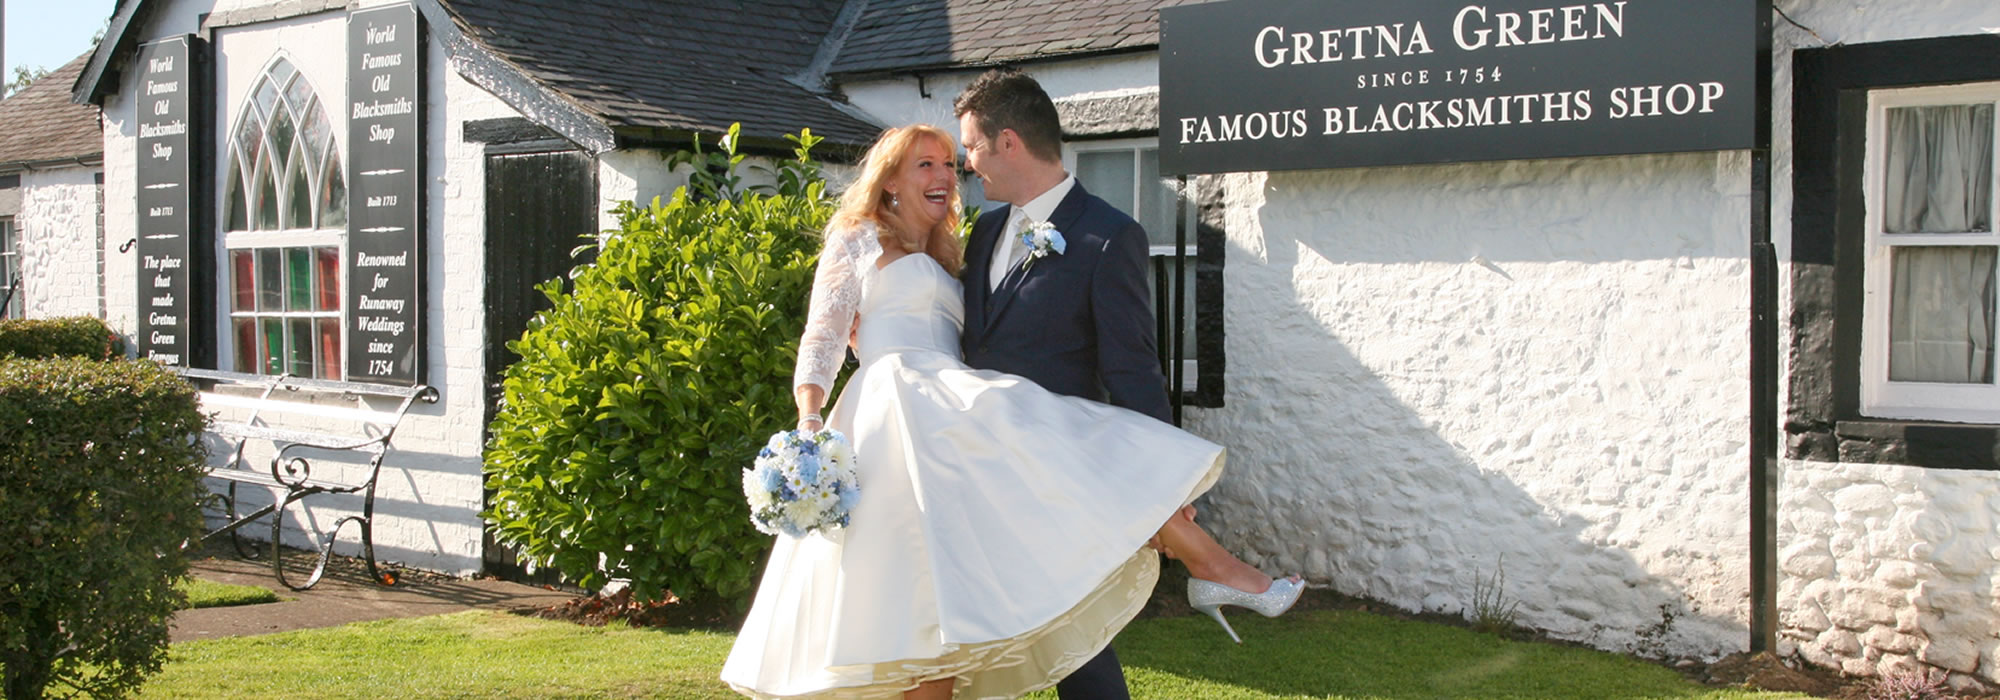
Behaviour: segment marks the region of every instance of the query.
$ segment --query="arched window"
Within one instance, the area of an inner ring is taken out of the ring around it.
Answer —
[[[340,251],[347,221],[347,196],[344,171],[332,120],[306,77],[289,61],[279,56],[259,76],[236,111],[236,121],[230,133],[228,163],[223,184],[223,226],[231,269],[231,320],[235,366],[238,371],[342,379]]]

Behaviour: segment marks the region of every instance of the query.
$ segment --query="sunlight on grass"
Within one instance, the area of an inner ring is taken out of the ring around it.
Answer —
[[[186,594],[188,602],[187,608],[203,608],[267,603],[280,601],[279,596],[271,590],[260,587],[226,584],[190,577],[177,582],[176,587]]]
[[[490,612],[471,612],[423,618],[360,623],[336,628],[175,644],[166,670],[146,687],[144,697],[490,697],[737,698],[715,678],[734,638],[727,632],[586,627]],[[1805,699],[1804,695],[1709,689],[1686,681],[1668,669],[1614,654],[1554,645],[1514,642],[1456,627],[1399,620],[1356,611],[1314,611],[1270,620],[1247,614],[1231,617],[1247,643],[1235,646],[1208,618],[1196,616],[1143,620],[1129,627],[1116,643],[1136,699],[1289,699],[1398,700],[1422,698],[1565,698],[1670,700]],[[1054,700],[1053,690],[1029,697]]]
[[[736,697],[715,678],[733,637],[721,633],[683,630],[601,629],[492,612],[469,612],[421,618],[370,622],[262,636],[188,642],[173,645],[166,669],[143,690],[141,697],[262,698],[445,697],[516,698],[723,698]]]

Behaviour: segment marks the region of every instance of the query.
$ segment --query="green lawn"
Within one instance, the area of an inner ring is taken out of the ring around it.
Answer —
[[[190,577],[177,581],[176,586],[186,594],[188,601],[187,608],[200,608],[258,604],[276,602],[281,599],[273,591],[261,587],[226,584]]]
[[[727,632],[584,627],[485,611],[414,619],[382,621],[262,636],[174,644],[167,668],[144,689],[147,697],[227,697],[736,698],[715,677],[733,639]],[[1137,621],[1121,635],[1117,645],[1136,698],[1207,699],[1335,698],[1396,700],[1422,698],[1591,698],[1668,699],[1807,698],[1802,695],[1715,690],[1686,682],[1670,670],[1616,655],[1562,646],[1508,641],[1456,627],[1400,620],[1354,610],[1299,612],[1273,621],[1245,614],[1231,618],[1247,641],[1237,647],[1205,616],[1162,618]]]

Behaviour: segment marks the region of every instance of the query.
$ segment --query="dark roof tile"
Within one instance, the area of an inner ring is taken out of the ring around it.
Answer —
[[[97,106],[73,104],[70,92],[91,55],[87,53],[0,102],[0,164],[31,163],[70,159],[101,158],[103,151],[103,133]]]
[[[870,3],[832,65],[832,74],[857,74],[919,69],[986,65],[1042,58],[1158,45],[1158,9],[1205,0],[1102,0],[1085,4],[1068,0],[927,0]]]
[[[466,33],[530,76],[616,127],[658,127],[716,133],[739,121],[746,136],[774,139],[808,128],[836,143],[867,144],[880,128],[837,107],[829,96],[816,94],[784,79],[806,70],[845,0],[700,0],[669,5],[645,0],[443,0]]]

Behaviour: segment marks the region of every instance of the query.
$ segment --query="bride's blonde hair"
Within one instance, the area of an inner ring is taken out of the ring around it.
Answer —
[[[861,174],[843,193],[838,211],[832,216],[832,228],[854,227],[873,222],[885,239],[885,247],[898,241],[889,231],[889,218],[885,213],[889,206],[889,197],[882,185],[901,168],[921,139],[934,139],[949,154],[956,154],[955,140],[945,131],[926,123],[887,129],[863,156]],[[957,234],[962,218],[962,202],[958,187],[954,186],[949,197],[946,214],[926,237],[924,252],[934,258],[944,270],[956,277],[963,265],[963,252]]]

